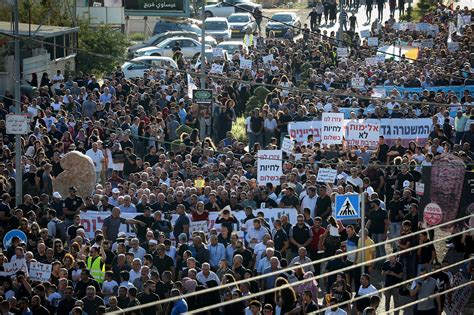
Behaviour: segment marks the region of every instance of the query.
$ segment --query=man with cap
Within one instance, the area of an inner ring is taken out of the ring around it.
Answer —
[[[284,190],[284,195],[280,201],[279,207],[284,208],[296,208],[296,210],[299,210],[300,203],[298,198],[295,194],[295,188],[294,184],[290,183],[286,183],[288,184]]]
[[[120,206],[119,205],[118,200],[120,194],[120,190],[117,188],[113,188],[111,192],[112,192],[112,196],[108,197],[108,203],[113,206],[116,207]]]
[[[53,197],[49,205],[49,207],[55,210],[56,210],[57,217],[61,220],[64,220],[63,206],[63,202],[61,194],[59,192],[55,191],[54,193],[53,191],[52,197]]]
[[[72,186],[69,190],[69,195],[64,201],[63,214],[64,212],[65,218],[65,222],[66,228],[73,224],[74,217],[76,214],[80,214],[80,211],[84,209],[84,202],[82,198],[78,196],[77,195],[77,191],[76,187]]]

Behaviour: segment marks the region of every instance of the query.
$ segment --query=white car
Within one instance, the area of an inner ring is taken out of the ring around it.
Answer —
[[[135,54],[136,57],[145,56],[161,56],[172,57],[174,53],[173,49],[179,45],[180,50],[183,54],[184,58],[191,58],[197,53],[201,51],[201,43],[195,39],[184,37],[172,37],[174,38],[169,38],[157,44],[159,45],[142,48],[136,51]],[[205,49],[212,48],[210,45],[205,44]]]
[[[220,17],[207,17],[204,23],[204,27],[206,34],[207,34],[213,37],[218,41],[227,40],[231,38],[231,31],[230,26],[226,18]]]
[[[257,7],[262,11],[262,5],[253,3],[249,0],[227,0],[214,4],[205,6],[205,13],[206,17],[229,17],[232,13],[244,12],[253,13]]]
[[[246,50],[246,48],[242,41],[224,41],[220,43],[215,47],[221,48],[226,51],[231,55],[233,55],[235,51]]]
[[[178,69],[176,62],[172,59],[168,57],[154,56],[145,56],[141,57],[135,58],[130,61],[124,63],[121,68],[124,74],[127,79],[139,77],[143,77],[144,73],[150,70],[150,69],[154,69],[162,74],[162,75],[166,73],[166,69],[172,68],[174,69]]]

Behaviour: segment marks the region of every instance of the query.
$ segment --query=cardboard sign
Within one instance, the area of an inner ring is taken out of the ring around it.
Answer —
[[[348,48],[344,47],[338,47],[337,50],[337,57],[341,58],[345,58],[349,56],[349,53]]]
[[[4,265],[3,263],[4,271],[0,272],[0,276],[12,276],[16,274],[16,272],[21,271],[25,272],[26,276],[28,276],[28,270],[27,266],[26,261],[25,259],[19,259],[12,262],[4,263]]]
[[[337,171],[336,169],[328,168],[319,168],[318,171],[317,178],[317,182],[332,183],[334,183],[335,180],[337,175]]]
[[[52,266],[51,264],[47,264],[36,262],[31,262],[30,265],[30,272],[29,276],[30,280],[42,282],[49,281],[51,277]]]
[[[274,59],[273,55],[272,54],[268,54],[270,55],[263,56],[262,59],[264,63],[271,63]]]
[[[252,67],[252,60],[243,58],[240,61],[240,68],[243,69],[250,69],[251,71]]]
[[[365,78],[363,77],[353,77],[351,80],[351,86],[355,88],[361,89],[365,87]]]
[[[189,233],[191,234],[194,232],[200,232],[198,231],[208,232],[208,222],[206,221],[191,221],[189,227]]]
[[[222,74],[223,72],[224,66],[219,64],[212,64],[210,73]]]
[[[27,115],[18,115],[13,114],[9,115],[6,115],[6,133],[9,134],[17,134],[21,135],[28,134],[30,128],[29,127],[29,119]]]
[[[378,37],[369,37],[368,40],[368,46],[371,47],[376,47],[380,44],[379,43]]]
[[[214,57],[222,57],[223,55],[223,49],[221,48],[216,47],[212,48],[212,53]]]
[[[433,226],[440,224],[442,220],[442,211],[439,205],[435,203],[429,203],[429,204],[425,206],[424,210],[423,215],[424,222],[428,225]]]
[[[258,159],[257,162],[258,167],[257,172],[257,181],[258,185],[266,185],[267,183],[271,183],[274,185],[280,185],[280,177],[283,173],[282,166],[282,150],[259,150],[257,154]]]
[[[343,129],[344,113],[322,113],[321,144],[342,144],[343,136]]]
[[[288,154],[292,153],[294,149],[294,141],[287,137],[284,137],[281,147],[282,151],[287,153]]]

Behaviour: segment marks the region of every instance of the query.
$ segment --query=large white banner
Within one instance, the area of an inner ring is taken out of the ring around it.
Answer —
[[[321,139],[322,137],[321,143],[330,145],[333,144],[342,144],[343,138],[343,133],[344,113],[322,113],[322,132]]]
[[[465,306],[469,300],[472,292],[471,286],[465,286],[458,289],[453,292],[449,293],[446,297],[444,305],[444,310],[447,315],[456,315],[461,314]],[[463,276],[459,274],[455,274],[453,282],[453,287],[459,286],[467,282],[467,280],[463,278]]]
[[[259,150],[257,154],[258,159],[257,162],[257,181],[258,185],[266,185],[267,183],[271,183],[274,185],[280,185],[280,177],[283,173],[282,168],[282,150]]]
[[[81,212],[81,222],[85,229],[87,237],[94,237],[94,230],[90,228],[95,226],[95,229],[101,229],[105,218],[111,215],[107,212],[88,211],[86,212]],[[287,215],[291,223],[296,222],[297,212],[295,208],[266,208],[262,209],[257,209],[253,211],[255,216],[259,212],[263,212],[265,220],[273,227],[272,223],[283,215]],[[244,232],[240,231],[246,217],[245,211],[234,211],[233,214],[236,218],[238,222],[234,227],[234,231],[239,232],[239,236],[242,237]],[[219,233],[220,230],[220,224],[215,223],[219,215],[219,212],[210,212],[209,215],[207,230],[210,230],[215,227]],[[129,236],[135,236],[135,234],[127,224],[121,224],[119,231],[124,232]],[[141,213],[122,213],[120,217],[127,219],[134,218]],[[171,223],[174,224],[178,216],[174,214],[172,216]],[[193,224],[194,227],[200,224]],[[192,217],[189,215],[190,221]],[[171,233],[171,237],[173,240],[173,236]]]
[[[377,146],[380,134],[380,125],[377,123],[370,123],[363,121],[351,121],[346,123],[346,133],[347,131],[346,140],[346,145],[351,146],[366,146],[370,148],[376,148]]]
[[[393,119],[368,119],[364,121],[365,123],[376,124],[380,125],[379,133],[384,136],[385,139],[388,144],[392,144],[399,136],[402,140],[402,144],[406,146],[411,141],[415,141],[422,145],[428,138],[432,125],[432,120],[429,118],[418,118],[412,119],[397,118]],[[314,141],[321,141],[321,121],[305,121],[303,122],[293,122],[288,124],[288,131],[291,139],[297,141],[297,143],[302,143],[307,140],[307,136],[310,134],[314,135]],[[344,123],[349,123],[349,120]]]
[[[52,266],[51,264],[47,264],[36,262],[31,262],[30,265],[29,276],[30,280],[42,282],[49,281],[51,277]]]
[[[321,141],[321,121],[306,121],[290,122],[288,126],[288,132],[292,140],[296,140],[298,144],[307,141],[308,135],[314,135],[314,141]]]

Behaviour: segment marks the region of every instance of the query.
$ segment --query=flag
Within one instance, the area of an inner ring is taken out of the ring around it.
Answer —
[[[458,35],[462,35],[461,30],[462,32],[462,29],[465,25],[466,24],[464,19],[462,15],[460,14],[458,14],[457,17],[457,33]]]
[[[193,79],[188,73],[187,75],[187,82],[188,86],[187,89],[188,93],[188,97],[192,99],[193,95],[193,90],[197,89],[197,87],[194,80]]]
[[[455,24],[453,22],[449,22],[448,35],[447,43],[448,41],[448,43],[452,42],[452,35],[456,30]]]

